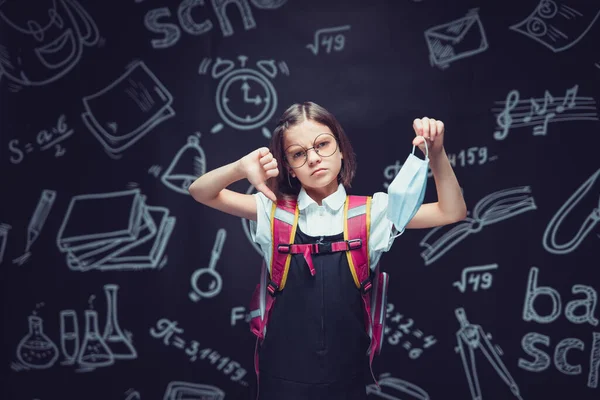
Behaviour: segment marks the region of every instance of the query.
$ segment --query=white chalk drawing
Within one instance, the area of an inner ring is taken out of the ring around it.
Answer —
[[[242,306],[239,306],[231,308],[230,321],[231,326],[234,326],[238,323],[236,322],[242,320],[247,323],[250,321],[251,317],[250,313],[247,312],[246,307]]]
[[[260,127],[264,138],[271,138],[271,132],[264,125],[270,120],[277,108],[277,94],[271,80],[277,76],[278,70],[285,75],[289,75],[289,70],[284,61],[276,64],[275,60],[259,60],[256,64],[256,69],[246,67],[247,56],[242,55],[238,56],[241,67],[236,69],[234,61],[217,58],[211,70],[212,79],[219,79],[215,99],[217,111],[222,121],[233,128],[241,130],[250,130]],[[207,74],[213,60],[204,58],[199,67],[199,74]],[[211,133],[216,133],[223,129],[223,123],[219,122],[211,128]]]
[[[572,365],[567,360],[567,354],[570,349],[585,350],[584,342],[577,338],[564,338],[555,346],[553,359],[538,345],[551,346],[551,340],[549,336],[534,332],[529,332],[523,336],[521,343],[523,351],[534,359],[530,360],[519,358],[518,363],[519,367],[530,372],[541,372],[549,368],[553,361],[557,370],[566,375],[582,375],[583,369],[581,365]],[[559,291],[551,286],[538,286],[539,267],[530,267],[524,302],[522,317],[524,321],[546,325],[555,322],[563,312],[563,303]],[[598,300],[598,292],[591,286],[576,284],[571,287],[571,293],[578,297],[567,302],[564,308],[564,315],[569,322],[577,325],[586,324],[597,327],[600,321],[594,316]],[[600,365],[600,333],[593,331],[587,386],[591,388],[598,388],[598,377]],[[534,305],[539,303],[547,304],[544,308],[545,314],[541,314]],[[548,308],[548,298],[552,305]],[[552,353],[550,348],[547,353]],[[578,296],[583,295],[583,299]]]
[[[573,252],[599,223],[600,219],[600,169],[599,169],[589,177],[567,200],[559,209],[549,222],[544,232],[542,243],[545,249],[549,252],[555,254],[567,254]],[[572,238],[564,243],[557,243],[557,236],[565,218],[571,216],[573,209],[577,209],[577,211],[583,207],[585,198],[591,200],[585,205],[594,207],[584,219],[576,233]]]
[[[167,387],[162,400],[200,399],[205,400],[221,400],[225,399],[225,392],[219,388],[213,385],[201,384],[179,381],[171,381]]]
[[[551,340],[549,336],[535,332],[529,332],[523,336],[521,343],[523,351],[535,359],[530,361],[520,357],[518,361],[518,366],[523,369],[530,372],[541,372],[546,370],[551,366],[553,361],[557,370],[566,375],[579,375],[583,373],[583,368],[581,364],[573,365],[567,360],[570,349],[575,349],[581,351],[585,351],[585,344],[581,339],[575,338],[564,338],[556,345],[552,359],[548,353],[543,349],[538,346],[543,345],[549,347],[551,346]],[[589,369],[587,383],[588,388],[597,388],[600,368],[600,332],[593,332],[589,361]]]
[[[52,367],[59,357],[59,352],[56,345],[45,333],[43,327],[43,319],[35,314],[28,317],[29,328],[28,332],[21,340],[17,346],[16,355],[22,369],[46,369]],[[13,366],[14,371],[19,369]]]
[[[431,65],[443,69],[448,68],[452,62],[484,52],[488,49],[488,44],[484,29],[478,13],[478,7],[468,11],[465,17],[427,29],[425,32],[425,37],[429,52]]]
[[[485,333],[480,325],[471,324],[468,320],[464,308],[456,308],[455,314],[460,324],[460,328],[456,334],[458,346],[455,350],[460,354],[472,397],[473,400],[478,400],[482,399],[482,395],[479,383],[475,354],[475,350],[480,350],[499,376],[509,387],[513,395],[518,399],[522,400],[519,388],[504,364],[500,356],[502,353],[498,347],[493,347],[490,341],[491,335]]]
[[[228,357],[223,357],[217,350],[210,348],[201,348],[199,342],[195,340],[187,341],[179,335],[183,333],[185,329],[178,327],[178,321],[172,321],[166,318],[162,318],[157,321],[156,327],[151,327],[149,332],[152,337],[158,339],[162,339],[162,343],[166,346],[172,346],[184,351],[191,363],[198,359],[210,361],[211,364],[216,365],[216,369],[220,371],[227,376],[233,381],[237,382],[243,386],[247,386],[248,382],[240,380],[247,374],[246,369],[242,368],[240,363]],[[189,347],[185,348],[188,343]]]
[[[577,84],[566,90],[564,97],[555,97],[546,89],[543,98],[531,98],[527,100],[520,100],[520,94],[518,90],[514,89],[509,92],[505,101],[494,102],[502,107],[491,108],[496,115],[497,129],[493,135],[495,140],[504,140],[507,136],[510,129],[528,126],[534,126],[532,132],[533,136],[546,136],[549,122],[580,121],[599,121],[595,98],[590,97],[578,96],[579,85]]]
[[[64,358],[60,364],[67,366],[73,365],[80,367],[74,372],[89,372],[101,367],[113,365],[116,360],[131,360],[137,358],[137,352],[133,345],[131,332],[121,330],[117,315],[117,291],[119,286],[115,284],[105,284],[104,289],[106,296],[106,321],[103,334],[100,333],[98,321],[98,311],[91,309],[84,310],[85,322],[85,330],[82,337],[80,337],[78,320],[76,311],[71,309],[63,310],[59,313],[60,329],[60,349]],[[41,317],[34,315],[29,316],[29,331],[18,344],[16,352],[18,362],[12,363],[11,368],[16,371],[35,369],[47,369],[55,365],[60,353],[58,347],[44,332]]]
[[[0,264],[2,264],[5,251],[8,239],[8,235],[9,231],[12,227],[8,224],[2,223],[0,223]]]
[[[548,324],[553,322],[561,315],[562,307],[561,296],[557,290],[549,286],[538,286],[538,281],[539,269],[532,266],[529,273],[523,310],[523,320],[527,322],[533,321],[542,324]],[[584,294],[586,298],[569,301],[564,309],[566,319],[574,324],[581,324],[588,323],[593,326],[597,326],[600,322],[594,316],[595,309],[597,304],[598,296],[596,290],[590,286],[577,284],[572,287],[572,294]],[[534,301],[541,296],[548,296],[553,306],[547,315],[540,315],[534,306]],[[584,309],[584,312],[579,311],[580,308]]]
[[[466,149],[462,149],[455,153],[448,152],[447,155],[449,161],[453,168],[463,167],[480,166],[498,159],[498,155],[490,156],[488,153],[488,148],[485,146],[481,147],[473,146]],[[403,162],[400,160],[396,160],[394,164],[389,164],[384,170],[383,174],[386,180],[383,184],[383,188],[387,189],[392,180],[393,180],[403,166]],[[428,168],[428,178],[433,178],[433,173],[429,165]]]
[[[150,44],[155,49],[163,49],[168,48],[176,44],[182,36],[182,29],[185,33],[195,36],[206,34],[214,28],[214,23],[207,18],[200,22],[195,20],[192,14],[196,15],[200,13],[193,8],[200,6],[205,7],[205,0],[182,0],[177,9],[177,17],[173,16],[168,7],[162,7],[149,10],[144,17],[144,25],[151,32],[162,35],[162,37],[151,39]],[[239,11],[244,29],[248,30],[256,28],[256,23],[247,0],[211,0],[212,7],[216,16],[223,36],[228,38],[234,34],[234,30],[228,17],[226,11],[231,9],[228,5],[235,4]],[[284,5],[288,0],[251,0],[252,4],[260,9],[271,10],[276,9]]]
[[[138,141],[158,125],[175,116],[175,112],[172,107],[173,98],[171,94],[146,65],[143,61],[136,61],[127,67],[125,72],[108,86],[93,94],[83,97],[83,103],[86,111],[81,115],[83,121],[92,134],[97,138],[108,155],[115,159],[122,157],[121,153]]]
[[[43,190],[40,199],[27,227],[27,233],[26,244],[24,254],[14,259],[12,263],[23,265],[28,260],[31,255],[30,250],[32,245],[38,238],[45,223],[49,213],[56,199],[56,192],[52,190]]]
[[[141,400],[141,395],[138,391],[131,388],[125,392],[125,394],[126,396],[124,400]]]
[[[13,6],[9,3],[0,4],[0,29],[3,33],[0,37],[0,77],[5,76],[12,84],[20,86],[39,86],[54,82],[72,70],[82,57],[84,46],[95,46],[100,38],[96,23],[77,0],[52,0],[43,2],[51,7],[45,8],[36,3],[33,7]]]
[[[394,304],[388,302],[386,312],[386,324],[384,334],[389,344],[395,346],[400,344],[407,352],[411,359],[416,359],[420,357],[424,350],[432,346],[437,343],[437,339],[432,335],[425,336],[423,332],[415,326],[415,321],[411,318],[404,319],[404,315],[397,312],[392,316],[394,309]]]
[[[251,230],[256,232],[256,221],[251,221],[245,218],[241,218],[242,227],[246,237],[248,241],[259,255],[262,257],[263,253],[260,247],[257,243],[252,240]],[[250,185],[245,193],[248,194],[253,194],[257,193],[257,192],[253,185]]]
[[[167,262],[165,251],[177,218],[169,215],[170,211],[166,207],[148,206],[138,187],[130,190],[107,193],[77,195],[72,198],[57,235],[57,245],[59,250],[66,254],[66,259],[69,269],[77,271],[86,271],[97,269],[102,271],[115,270],[120,271],[163,268]]]
[[[221,228],[218,231],[214,242],[208,267],[198,269],[191,275],[191,284],[192,290],[189,294],[189,297],[192,301],[197,302],[202,298],[210,298],[214,297],[220,293],[222,288],[222,279],[219,273],[215,270],[216,264],[220,256],[227,234],[226,230]]]
[[[460,281],[455,281],[452,285],[458,288],[461,293],[465,293],[468,285],[471,285],[471,289],[474,293],[480,289],[486,290],[491,287],[493,280],[493,276],[490,271],[498,268],[498,264],[485,264],[487,265],[471,266],[463,269]]]
[[[511,26],[510,29],[520,33],[543,45],[555,53],[569,49],[580,41],[591,28],[600,15],[600,4],[594,1],[584,0],[540,0],[531,14],[520,22]]]
[[[529,186],[520,186],[491,193],[479,200],[474,209],[472,215],[457,223],[432,229],[420,242],[420,246],[426,249],[420,254],[425,261],[425,265],[429,265],[437,260],[468,236],[479,232],[485,227],[529,211],[536,210],[537,208]]]
[[[164,173],[161,178],[161,182],[170,189],[185,195],[189,195],[189,186],[200,176],[206,172],[206,157],[204,151],[199,143],[200,134],[199,132],[194,135],[189,136],[185,145],[181,147]],[[149,172],[156,170],[157,166],[153,166]]]
[[[367,385],[366,390],[369,399],[376,399],[378,398],[390,400],[403,400],[407,399],[416,400],[430,400],[430,397],[427,392],[418,386],[407,381],[398,378],[392,377],[390,373],[384,373],[379,376],[378,382],[379,386],[375,383]]]
[[[12,153],[9,160],[12,164],[18,164],[22,162],[26,155],[35,151],[42,152],[48,150],[53,149],[55,158],[61,157],[65,154],[66,150],[61,143],[73,134],[73,129],[70,129],[66,123],[66,118],[64,114],[60,114],[56,126],[48,130],[46,129],[39,131],[36,136],[35,143],[29,141],[21,145],[18,139],[13,139],[8,142],[8,150]]]
[[[352,26],[348,25],[318,29],[314,34],[314,42],[306,45],[306,46],[314,55],[318,55],[321,46],[325,49],[325,53],[329,54],[332,50],[338,52],[343,50],[345,45],[345,36],[342,32],[349,31]]]

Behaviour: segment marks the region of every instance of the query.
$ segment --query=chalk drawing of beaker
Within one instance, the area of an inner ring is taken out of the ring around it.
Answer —
[[[65,359],[61,364],[64,365],[72,365],[75,363],[79,349],[79,331],[77,315],[74,310],[62,310],[60,313],[61,348]]]
[[[40,317],[32,315],[28,317],[29,325],[29,330],[28,334],[24,336],[17,346],[16,354],[19,361],[28,367],[36,369],[43,369],[51,367],[56,361],[59,355],[57,347],[54,343],[43,331],[43,321]]]
[[[117,359],[133,359],[137,358],[137,353],[129,338],[124,335],[119,326],[117,315],[117,291],[119,286],[115,284],[106,284],[104,288],[107,300],[107,318],[103,338],[105,342],[109,347],[114,358]]]
[[[161,180],[166,186],[175,191],[182,194],[189,194],[188,189],[191,183],[206,172],[206,159],[205,154],[199,143],[199,138],[193,135],[188,137],[187,142],[178,152],[161,178]]]
[[[111,351],[99,334],[97,312],[94,310],[85,310],[85,334],[84,339],[78,359],[78,363],[83,367],[90,368],[96,368],[111,365],[114,363],[114,357]]]

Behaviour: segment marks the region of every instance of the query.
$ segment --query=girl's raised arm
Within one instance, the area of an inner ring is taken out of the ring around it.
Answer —
[[[279,172],[276,159],[271,154],[268,148],[262,147],[234,162],[205,173],[193,182],[188,189],[190,194],[196,201],[229,214],[251,220],[257,220],[257,212],[256,203],[253,195],[239,193],[225,188],[235,182],[245,178],[259,191],[272,200],[276,201],[274,193],[267,187],[266,182],[269,178],[277,176]]]

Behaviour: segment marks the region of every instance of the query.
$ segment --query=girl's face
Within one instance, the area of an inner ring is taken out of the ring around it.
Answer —
[[[336,191],[338,186],[337,178],[340,171],[343,155],[340,151],[336,140],[330,129],[326,126],[311,120],[306,120],[290,128],[284,134],[284,141],[283,145],[284,155],[288,161],[285,165],[291,176],[297,178],[308,193],[315,191],[330,194]],[[295,168],[291,168],[290,164],[295,164]],[[305,160],[304,165],[298,166]]]

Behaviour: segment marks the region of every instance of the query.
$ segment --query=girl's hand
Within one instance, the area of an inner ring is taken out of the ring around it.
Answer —
[[[413,128],[417,136],[413,141],[413,145],[418,146],[425,155],[426,151],[424,142],[427,140],[427,146],[430,158],[438,155],[443,148],[444,130],[444,124],[442,121],[433,119],[433,118],[424,117],[420,119],[416,118],[413,122]]]
[[[276,177],[279,173],[277,161],[266,147],[262,147],[253,151],[239,160],[239,165],[248,181],[254,186],[256,190],[263,193],[268,198],[275,202],[277,201],[274,193],[267,187],[266,182],[269,178]]]

